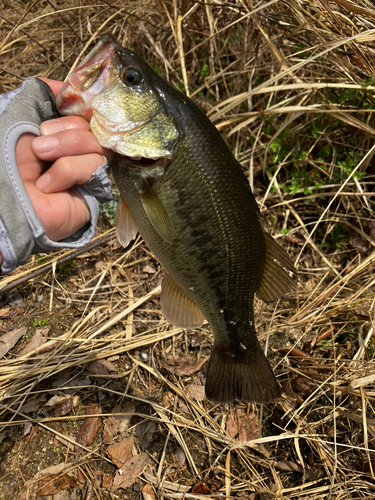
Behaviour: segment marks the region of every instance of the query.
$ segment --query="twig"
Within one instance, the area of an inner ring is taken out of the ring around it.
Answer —
[[[111,233],[95,241],[90,243],[84,247],[68,253],[68,254],[49,263],[31,272],[26,275],[16,279],[7,285],[0,289],[0,294],[6,293],[29,280],[41,275],[53,268],[54,263],[57,263],[54,265],[60,265],[75,258],[83,253],[90,251],[95,248],[101,245],[106,243],[114,238],[114,234]]]

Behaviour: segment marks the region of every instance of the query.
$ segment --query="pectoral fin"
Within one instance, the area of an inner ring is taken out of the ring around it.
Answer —
[[[293,263],[286,253],[268,233],[264,232],[266,244],[266,256],[263,277],[259,288],[256,293],[259,298],[264,301],[273,301],[278,299],[287,293],[293,285],[293,281],[286,270],[284,268],[294,273],[296,273]]]
[[[138,230],[131,215],[127,205],[122,196],[120,196],[115,216],[116,234],[117,238],[121,244],[126,248],[132,240],[137,236]]]
[[[162,238],[171,244],[172,242],[173,234],[168,215],[162,203],[155,192],[150,186],[145,184],[143,192],[140,195],[143,207],[150,221],[154,228]]]
[[[192,328],[201,326],[205,318],[200,310],[197,306],[172,280],[169,275],[165,274],[162,284],[161,303],[161,309],[167,321],[175,326],[185,328]]]

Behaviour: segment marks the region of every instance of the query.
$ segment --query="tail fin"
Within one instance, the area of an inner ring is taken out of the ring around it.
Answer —
[[[205,390],[206,397],[214,402],[223,403],[228,403],[238,400],[245,402],[260,403],[268,403],[280,397],[280,387],[258,341],[254,334],[254,342],[252,348],[237,353],[232,353],[219,347],[214,345],[212,350],[208,368]]]

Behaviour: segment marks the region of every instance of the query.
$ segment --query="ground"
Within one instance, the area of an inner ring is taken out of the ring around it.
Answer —
[[[289,498],[329,499],[373,498],[375,445],[373,341],[375,224],[373,216],[374,164],[373,84],[375,11],[369,1],[276,1],[269,5],[236,0],[232,2],[117,2],[94,5],[86,0],[42,1],[32,3],[0,1],[1,93],[15,88],[29,75],[63,79],[76,60],[100,34],[111,33],[120,43],[138,50],[156,70],[195,100],[213,121],[244,168],[264,218],[266,228],[289,254],[299,271],[292,289],[278,303],[255,302],[256,329],[284,392],[280,401],[264,406],[243,404],[216,405],[204,398],[204,383],[213,337],[208,324],[193,330],[176,329],[164,320],[159,304],[162,268],[139,236],[125,251],[117,241],[113,224],[114,206],[106,205],[93,243],[83,250],[33,256],[28,263],[0,280],[0,499],[88,500],[93,499],[234,497],[249,500]]]

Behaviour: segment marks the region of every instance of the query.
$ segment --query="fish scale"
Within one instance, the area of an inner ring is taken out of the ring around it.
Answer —
[[[110,147],[118,153],[112,168],[113,177],[121,195],[116,221],[118,238],[126,246],[138,230],[166,271],[162,286],[161,307],[166,319],[177,326],[198,327],[206,317],[214,333],[214,343],[207,372],[206,396],[217,402],[230,402],[236,399],[261,403],[270,402],[280,396],[280,388],[256,337],[253,303],[255,293],[264,300],[276,300],[291,287],[292,281],[287,271],[295,271],[288,256],[262,228],[257,204],[242,169],[211,122],[193,102],[159,76],[135,53],[118,45],[105,36],[68,78],[56,101],[61,114],[80,114],[86,117],[92,116],[92,131],[102,145]],[[112,105],[102,106],[109,99]]]

